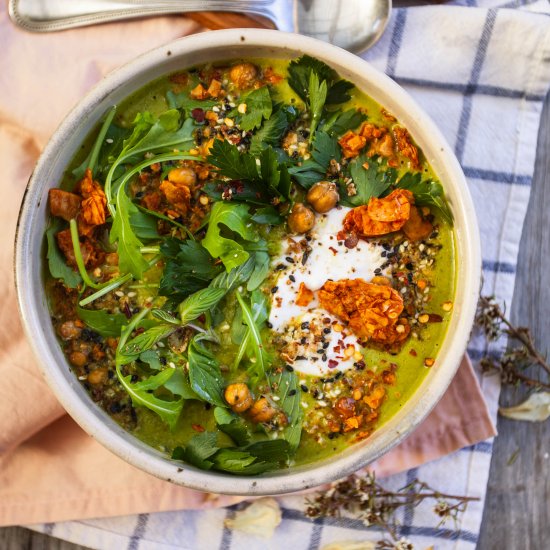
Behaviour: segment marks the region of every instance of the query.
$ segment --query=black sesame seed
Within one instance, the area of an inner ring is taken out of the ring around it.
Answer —
[[[291,275],[290,274],[289,279],[292,282],[296,282],[296,280],[294,276],[295,275]]]
[[[414,266],[412,262],[407,262],[409,263],[405,264],[406,269],[411,270],[415,269],[414,268]]]
[[[306,393],[308,392],[308,388],[305,384],[301,384],[300,387],[303,392]]]
[[[285,269],[285,265],[283,264],[278,264],[275,269],[278,271],[283,270]]]
[[[329,347],[330,343],[328,342],[324,342],[323,345],[323,349],[327,349]]]
[[[338,434],[334,432],[332,432],[328,434],[327,437],[332,440],[332,439],[336,438]]]
[[[300,342],[302,345],[307,343],[307,339],[306,337],[302,337],[300,340]]]
[[[297,393],[297,390],[293,389],[289,391],[288,394],[289,396],[293,396],[294,395]]]
[[[376,268],[374,271],[375,275],[380,275],[382,272],[383,271],[379,268]]]
[[[289,263],[293,264],[295,263],[293,258],[291,257],[286,257],[285,260]]]
[[[322,354],[324,353],[324,349],[322,348],[320,349],[319,349],[315,352],[318,354]]]
[[[306,321],[301,324],[301,329],[304,330],[308,330],[309,328],[309,322]]]
[[[288,372],[293,372],[294,370],[294,369],[291,365],[287,364],[286,363],[285,367]]]
[[[298,355],[297,357],[296,355],[296,360],[306,360],[306,357],[302,355]]]
[[[332,333],[331,332],[331,328],[327,327],[323,329],[323,333],[326,334]]]
[[[278,291],[278,286],[275,286],[271,288],[271,293],[274,294]]]
[[[266,322],[267,329],[268,328],[270,329],[273,328],[273,324],[271,322],[267,321]]]

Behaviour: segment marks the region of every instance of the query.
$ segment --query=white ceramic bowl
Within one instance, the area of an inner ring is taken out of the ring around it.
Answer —
[[[443,395],[455,373],[465,349],[473,321],[480,283],[480,249],[476,217],[464,176],[451,149],[435,125],[402,88],[359,58],[337,47],[303,36],[266,30],[234,29],[199,34],[184,38],[145,54],[106,77],[73,109],[49,141],[30,180],[21,208],[16,246],[15,265],[20,310],[28,336],[42,371],[53,391],[69,413],[91,436],[126,461],[160,478],[195,489],[219,493],[256,495],[285,493],[312,487],[347,475],[370,463],[388,451],[417,427]],[[367,439],[328,459],[308,465],[253,477],[242,477],[202,470],[174,461],[138,440],[120,427],[93,402],[72,372],[56,338],[48,310],[43,282],[44,256],[44,234],[48,219],[47,196],[49,188],[56,185],[81,143],[109,108],[157,77],[202,63],[242,57],[266,57],[293,58],[307,53],[324,61],[395,115],[409,130],[442,181],[455,218],[458,269],[455,303],[446,338],[441,347],[436,363],[418,389],[401,410]]]

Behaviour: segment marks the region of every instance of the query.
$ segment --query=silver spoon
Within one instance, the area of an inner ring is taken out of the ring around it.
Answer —
[[[256,16],[262,16],[272,21],[279,30],[304,34],[329,42],[355,53],[359,53],[369,48],[379,39],[387,24],[391,10],[391,0],[151,0],[9,0],[9,11],[11,19],[19,26],[33,32],[48,32],[116,20],[150,16],[159,14],[180,13],[200,11],[215,11],[238,12]]]

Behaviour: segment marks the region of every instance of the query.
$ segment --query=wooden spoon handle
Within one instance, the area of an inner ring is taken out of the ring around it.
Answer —
[[[262,17],[250,16],[238,13],[220,12],[192,12],[185,15],[203,26],[213,30],[229,28],[269,28],[274,29],[275,25],[269,20]]]

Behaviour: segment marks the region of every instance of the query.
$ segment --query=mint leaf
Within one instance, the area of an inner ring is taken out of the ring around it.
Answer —
[[[240,129],[247,131],[257,128],[261,125],[263,119],[269,119],[272,112],[272,102],[268,88],[264,86],[247,94],[240,102],[247,104],[247,109],[245,114],[242,117],[240,124]]]
[[[207,232],[202,244],[210,253],[213,258],[220,258],[228,272],[233,268],[238,266],[245,262],[249,257],[249,253],[246,251],[244,246],[232,238],[229,238],[222,235],[223,228],[227,228],[246,241],[258,241],[258,236],[256,231],[253,227],[248,210],[248,206],[241,204],[235,204],[216,202],[212,208]]]
[[[221,431],[227,434],[237,445],[242,446],[249,444],[251,440],[251,433],[243,419],[239,416],[225,408],[217,407],[214,410],[214,415],[218,428]]]
[[[180,317],[181,324],[185,325],[194,320],[201,315],[212,308],[225,296],[226,292],[224,289],[216,288],[206,288],[196,292],[187,298],[179,305],[178,310]]]
[[[284,439],[288,442],[290,451],[295,452],[298,447],[301,437],[303,414],[300,403],[301,399],[298,378],[295,372],[290,372],[284,369],[279,373],[270,373],[268,377],[270,385],[274,390],[274,395],[279,397],[278,405],[280,406],[287,416],[288,424],[282,432]]]
[[[132,339],[120,348],[118,355],[118,361],[122,364],[128,363],[136,359],[145,351],[151,349],[154,345],[174,332],[178,327],[171,324],[160,324],[146,330]]]
[[[172,454],[172,458],[178,460],[183,460],[197,467],[208,471],[213,466],[212,460],[207,460],[219,450],[217,442],[217,434],[212,432],[204,432],[191,438],[185,447],[176,447]]]
[[[210,284],[210,288],[223,288],[227,293],[231,291],[248,280],[253,272],[255,267],[255,258],[249,258],[246,262],[234,268],[229,272],[224,272],[214,278]]]

